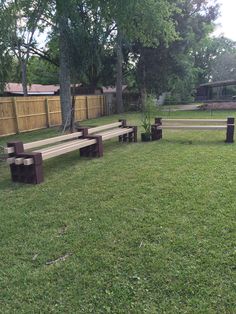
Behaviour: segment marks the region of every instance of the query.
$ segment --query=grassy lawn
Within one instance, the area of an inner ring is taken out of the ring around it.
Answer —
[[[38,186],[14,184],[10,181],[9,168],[0,161],[0,313],[189,313],[236,313],[234,277],[235,265],[236,153],[236,144],[225,144],[225,131],[165,131],[163,140],[157,142],[122,144],[113,139],[105,144],[104,157],[100,159],[80,158],[78,151],[46,161],[44,165],[45,182]],[[0,145],[11,139],[21,139],[26,142],[59,134],[56,129],[49,129],[0,139]],[[173,112],[170,117],[210,118],[209,112]],[[118,115],[85,122],[84,125],[96,125],[118,120]],[[128,114],[123,116],[132,124],[140,124],[139,114]],[[213,118],[223,118],[236,113],[226,112],[213,112]],[[169,116],[166,111],[162,116]]]

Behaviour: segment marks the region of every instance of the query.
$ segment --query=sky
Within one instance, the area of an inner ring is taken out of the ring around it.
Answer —
[[[221,15],[217,21],[218,26],[216,30],[215,35],[219,35],[223,34],[224,36],[236,41],[236,0],[218,0],[218,1],[221,5],[220,11]]]

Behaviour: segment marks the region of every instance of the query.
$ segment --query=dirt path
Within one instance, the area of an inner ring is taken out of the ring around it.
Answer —
[[[198,110],[198,105],[196,104],[191,104],[187,105],[181,105],[169,106],[169,108],[164,108],[163,111],[187,111],[185,110],[189,111]]]

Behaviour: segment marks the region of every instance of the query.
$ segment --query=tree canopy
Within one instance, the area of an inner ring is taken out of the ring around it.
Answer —
[[[217,79],[229,77],[234,77],[235,43],[225,38],[214,38],[210,35],[214,29],[214,22],[218,15],[219,7],[216,1],[204,0],[133,0],[127,1],[105,0],[38,0],[5,0],[0,3],[0,66],[0,88],[3,89],[4,83],[13,80],[20,80],[27,95],[27,83],[61,83],[61,100],[64,125],[70,116],[71,100],[71,83],[81,83],[94,87],[117,84],[117,112],[123,111],[122,96],[122,85],[127,84],[134,89],[140,91],[144,102],[146,93],[154,93],[158,95],[164,92],[170,92],[180,99],[188,99],[195,85]]]

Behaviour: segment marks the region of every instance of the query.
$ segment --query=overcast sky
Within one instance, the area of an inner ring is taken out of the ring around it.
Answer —
[[[218,20],[217,23],[222,25],[218,25],[215,35],[219,35],[223,34],[227,37],[231,39],[236,41],[236,0],[218,0],[218,1],[221,5],[220,12],[221,10],[221,16]]]

